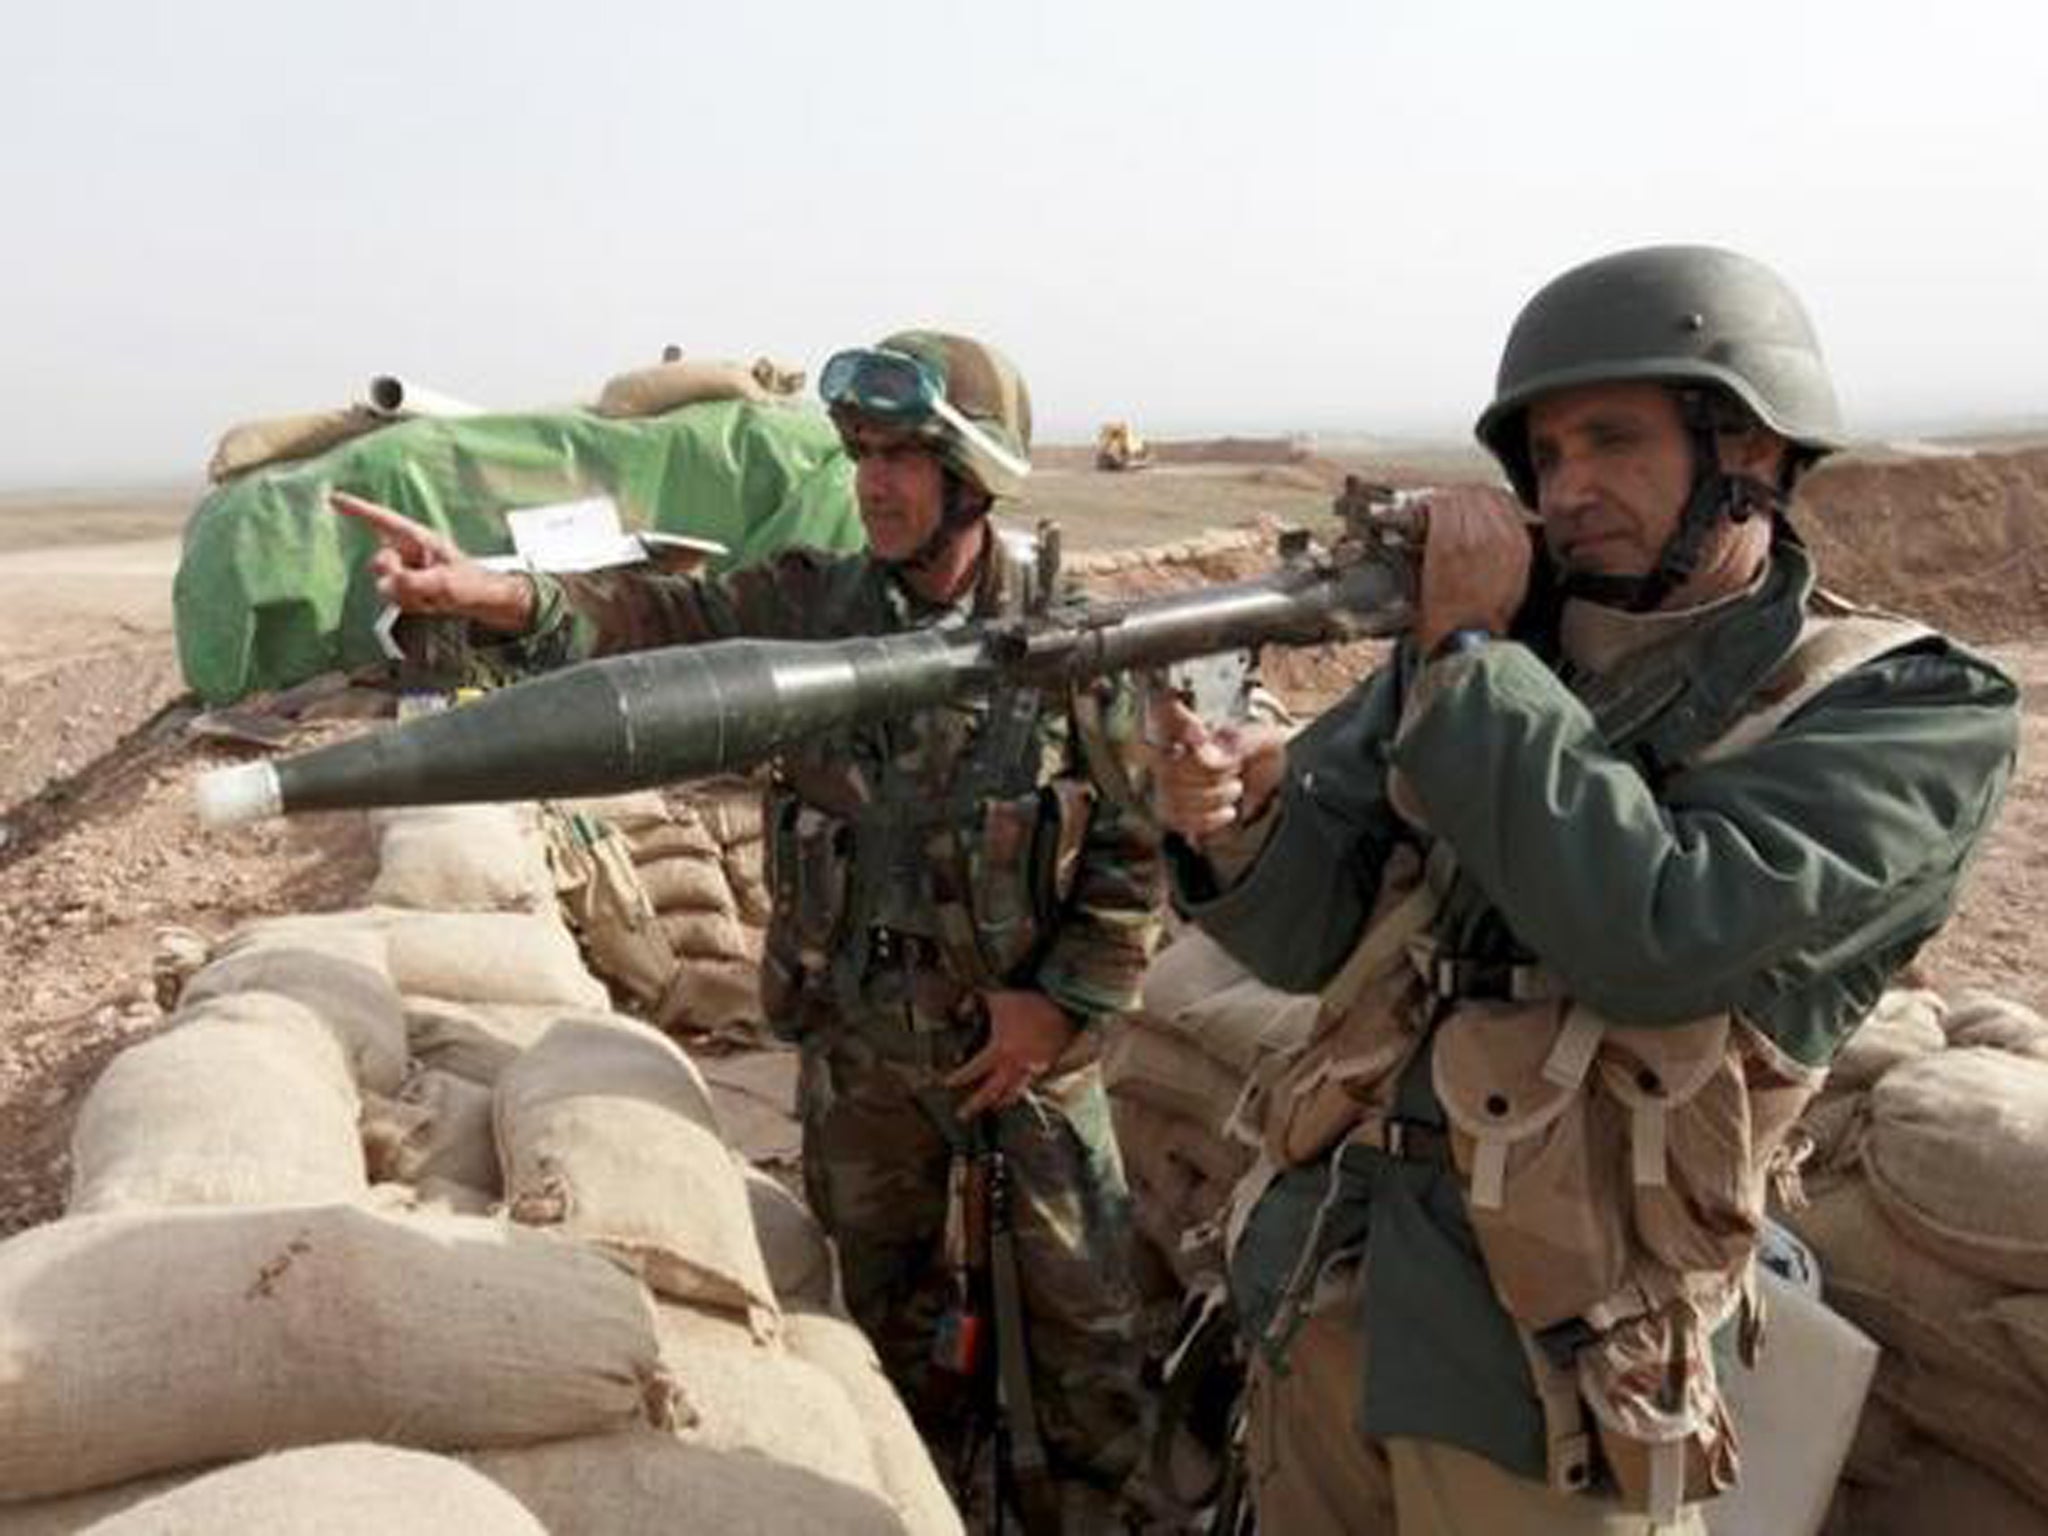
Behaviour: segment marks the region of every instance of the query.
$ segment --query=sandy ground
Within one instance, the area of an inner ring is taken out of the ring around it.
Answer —
[[[182,505],[111,497],[91,503],[0,501],[0,1235],[59,1212],[66,1140],[80,1093],[115,1050],[161,1024],[151,970],[158,929],[180,924],[217,937],[252,915],[353,904],[372,871],[363,819],[351,813],[299,818],[220,837],[202,834],[190,812],[190,782],[199,769],[239,757],[242,748],[193,739],[182,729],[169,597]],[[1849,478],[1893,558],[1863,575],[1885,601],[1910,609],[1916,573],[1938,619],[1980,636],[2027,689],[2026,748],[2005,816],[1975,871],[1957,919],[1921,959],[1927,980],[1947,993],[1982,986],[2048,1008],[2048,599],[2034,582],[2032,548],[2048,548],[2047,458],[2014,465],[1966,460],[1925,486]],[[1039,479],[1036,514],[1057,516],[1073,549],[1176,541],[1253,518],[1320,521],[1342,467],[1317,461],[1228,467],[1171,465],[1129,476],[1057,469]],[[1917,516],[1912,497],[1925,493],[1949,521]],[[1302,673],[1318,693],[1334,679]]]

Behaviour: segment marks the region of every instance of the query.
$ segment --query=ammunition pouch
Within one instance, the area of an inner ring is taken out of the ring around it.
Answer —
[[[550,867],[567,921],[577,934],[594,971],[643,1004],[656,1007],[668,995],[680,962],[660,924],[659,916],[633,862],[625,836],[603,819],[543,802],[541,823]]]

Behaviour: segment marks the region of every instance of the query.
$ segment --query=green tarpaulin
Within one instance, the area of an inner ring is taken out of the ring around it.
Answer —
[[[441,530],[474,555],[509,553],[504,511],[609,494],[628,528],[715,538],[733,551],[718,567],[747,563],[789,544],[856,549],[864,539],[852,495],[851,466],[824,416],[787,407],[717,401],[639,420],[611,420],[580,411],[416,420],[391,425],[311,459],[256,470],[216,490],[197,507],[188,525],[173,597],[180,660],[187,683],[210,704],[228,703],[252,691],[288,686],[321,672],[380,659],[371,628],[380,603],[364,566],[373,544],[367,530],[328,510],[327,492],[341,488],[397,508]]]

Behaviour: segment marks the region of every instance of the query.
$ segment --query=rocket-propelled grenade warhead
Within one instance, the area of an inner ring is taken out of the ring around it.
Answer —
[[[1103,676],[1278,643],[1307,644],[1399,632],[1413,611],[1414,567],[1397,546],[1353,543],[1353,555],[1333,561],[1295,553],[1264,577],[1121,604],[1085,604],[977,624],[827,641],[718,641],[604,658],[526,681],[458,707],[277,761],[221,770],[202,777],[197,790],[201,819],[213,827],[294,811],[600,795],[751,769],[808,738],[852,725],[891,719],[1005,686],[1062,689]]]
[[[283,759],[222,769],[200,777],[196,792],[201,822],[216,827],[296,811],[608,794],[752,768],[806,737],[855,721],[902,716],[964,693],[982,650],[970,633],[956,628],[820,643],[728,641],[665,648],[591,661],[508,687],[457,707]]]

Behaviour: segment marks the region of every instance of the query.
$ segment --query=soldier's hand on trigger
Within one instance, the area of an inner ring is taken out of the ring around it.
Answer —
[[[1415,637],[1420,654],[1428,657],[1448,635],[1463,629],[1479,629],[1504,636],[1528,594],[1533,551],[1528,522],[1518,505],[1503,493],[1483,487],[1454,487],[1429,496]]]
[[[380,543],[369,564],[381,596],[403,612],[464,618],[494,631],[520,635],[532,626],[535,599],[533,584],[521,574],[492,571],[470,558],[443,535],[396,510],[338,490],[329,496],[331,510],[365,524]]]
[[[1212,730],[1184,703],[1168,695],[1155,695],[1150,706],[1149,732],[1153,750],[1154,811],[1160,823],[1198,848],[1206,838],[1257,815],[1279,784],[1284,766],[1285,734],[1278,727],[1264,723],[1226,726]]]
[[[990,1031],[983,1048],[945,1079],[947,1087],[973,1090],[956,1111],[961,1119],[970,1119],[988,1109],[1003,1107],[1020,1099],[1034,1082],[1046,1074],[1072,1041],[1078,1029],[1069,1014],[1042,993],[1012,990],[984,993]]]

